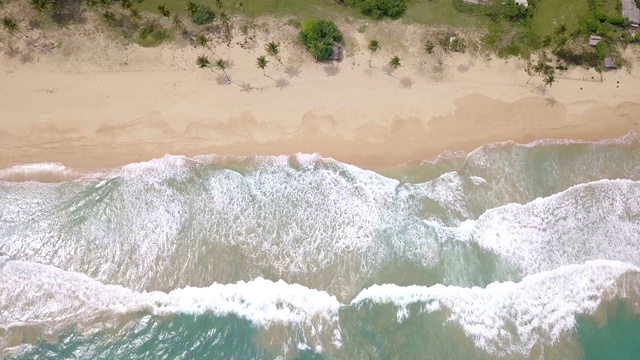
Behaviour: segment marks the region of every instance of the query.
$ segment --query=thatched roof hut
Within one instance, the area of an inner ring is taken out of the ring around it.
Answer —
[[[606,57],[604,60],[604,68],[607,70],[613,70],[617,69],[617,66],[614,58],[610,57]]]
[[[631,24],[631,26],[637,28],[640,24],[640,10],[636,4],[635,0],[622,0],[622,13],[623,17],[627,19]]]
[[[341,45],[336,42],[333,42],[332,48],[332,52],[328,59],[331,60],[340,61],[342,60],[342,56],[343,54]]]

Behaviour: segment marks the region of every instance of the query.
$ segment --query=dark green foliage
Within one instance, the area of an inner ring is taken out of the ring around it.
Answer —
[[[191,16],[193,22],[198,25],[204,25],[213,22],[215,15],[209,7],[205,6],[198,5],[195,10]]]
[[[138,37],[138,42],[141,46],[146,47],[152,47],[157,46],[167,40],[171,38],[170,34],[167,30],[160,26],[153,24],[147,24],[141,28]]]
[[[53,10],[56,6],[57,1],[55,0],[30,0],[31,4],[34,9],[39,13]]]
[[[339,30],[333,21],[325,20],[305,20],[302,24],[302,29],[299,36],[301,41],[316,60],[326,60],[331,54],[333,41],[339,42],[343,38]]]
[[[406,10],[406,0],[336,0],[339,4],[344,4],[359,8],[363,14],[379,19],[385,16],[393,18],[397,18],[402,16]]]
[[[598,58],[598,54],[590,49],[581,51],[575,50],[568,47],[564,47],[559,49],[555,54],[558,58],[569,64],[573,65],[582,66],[597,67],[599,63]]]
[[[364,14],[372,17],[378,19],[387,16],[393,18],[397,18],[403,15],[406,10],[406,5],[405,0],[363,0],[360,5],[361,10]]]

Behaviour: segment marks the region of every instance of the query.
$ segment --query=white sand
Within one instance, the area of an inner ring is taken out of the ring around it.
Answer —
[[[231,46],[217,45],[215,51],[233,62],[228,72],[235,84],[221,84],[212,71],[197,69],[194,58],[207,51],[181,43],[150,49],[123,45],[107,33],[96,33],[89,42],[81,27],[43,36],[58,45],[50,54],[31,49],[33,61],[22,64],[19,57],[0,56],[0,166],[18,163],[61,162],[68,166],[87,168],[110,166],[162,156],[167,153],[191,155],[211,153],[237,155],[313,152],[368,168],[385,167],[407,162],[432,158],[444,151],[470,150],[485,143],[508,140],[525,142],[541,138],[574,138],[593,140],[621,135],[632,129],[640,133],[640,72],[636,68],[604,74],[604,82],[565,80],[599,77],[597,73],[579,69],[557,76],[554,86],[533,92],[523,60],[488,59],[480,53],[426,55],[420,46],[427,30],[417,26],[408,26],[395,22],[369,26],[364,34],[357,33],[359,22],[339,24],[346,37],[346,57],[341,63],[316,64],[296,42],[296,30],[273,18],[255,34],[256,42],[249,51],[236,44],[243,39],[238,33]],[[300,73],[293,75],[271,58],[265,78],[254,62],[264,52],[264,44],[271,40],[281,41],[284,64]],[[381,69],[395,53],[404,65],[390,76]],[[374,55],[371,69],[366,44],[372,37],[380,40],[382,49]],[[638,61],[638,52],[629,51],[626,59]],[[542,85],[542,77],[533,77],[531,84]],[[393,36],[402,36],[392,43]]]

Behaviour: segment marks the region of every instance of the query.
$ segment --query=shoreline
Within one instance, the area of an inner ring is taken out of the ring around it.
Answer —
[[[239,156],[315,153],[367,169],[385,169],[432,159],[445,152],[470,151],[485,144],[506,141],[526,143],[539,139],[570,139],[592,141],[620,137],[632,130],[640,134],[640,71],[637,67],[603,74],[604,82],[589,80],[601,75],[578,67],[560,75],[552,87],[542,86],[542,77],[530,77],[526,71],[527,63],[520,59],[490,59],[483,53],[439,53],[428,55],[413,45],[386,50],[384,41],[370,68],[366,44],[371,37],[385,38],[384,34],[404,34],[405,45],[426,28],[387,21],[367,28],[367,33],[358,33],[357,23],[340,25],[347,37],[348,55],[342,62],[314,63],[296,42],[291,42],[292,28],[283,27],[276,33],[260,33],[253,47],[220,46],[222,56],[232,61],[228,73],[237,85],[222,85],[211,71],[196,69],[195,58],[205,51],[185,44],[148,48],[119,44],[105,36],[89,42],[79,30],[59,30],[77,47],[68,57],[53,52],[29,64],[0,55],[0,122],[0,168],[15,164],[54,162],[76,169],[98,169],[154,159],[166,154],[192,156],[209,154]],[[255,65],[255,58],[263,54],[264,43],[274,39],[281,41],[283,66],[271,59],[265,75]],[[404,60],[401,68],[388,75],[382,69],[390,56],[397,54]],[[630,48],[628,58],[636,59],[640,51]]]

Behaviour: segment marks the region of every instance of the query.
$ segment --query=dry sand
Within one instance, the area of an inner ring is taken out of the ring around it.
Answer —
[[[356,32],[361,23],[339,24],[346,35],[346,57],[341,63],[317,64],[295,42],[296,30],[281,20],[261,20],[254,33],[255,41],[241,47],[242,35],[237,33],[231,47],[216,45],[216,52],[233,63],[228,72],[235,84],[227,84],[212,72],[195,68],[195,57],[208,51],[180,43],[149,49],[114,41],[108,32],[95,33],[88,42],[83,28],[72,28],[53,34],[33,34],[57,46],[53,51],[25,50],[30,56],[0,56],[0,167],[18,163],[59,162],[71,167],[88,168],[109,167],[171,154],[272,155],[313,152],[367,168],[380,168],[432,158],[445,151],[469,151],[485,143],[510,140],[523,143],[542,138],[595,140],[623,135],[632,129],[640,134],[640,73],[637,68],[605,73],[602,81],[581,81],[601,76],[579,68],[558,76],[552,87],[533,89],[543,81],[539,76],[529,80],[524,60],[488,59],[487,55],[473,51],[465,54],[423,53],[419,40],[428,35],[424,28],[393,23],[371,24],[363,34]],[[264,44],[271,40],[281,41],[284,67],[271,58],[264,77],[254,62],[263,53]],[[372,38],[380,39],[382,47],[370,66],[366,43]],[[403,66],[389,75],[383,67],[395,53],[401,57]],[[626,59],[637,63],[638,52],[627,51]]]

